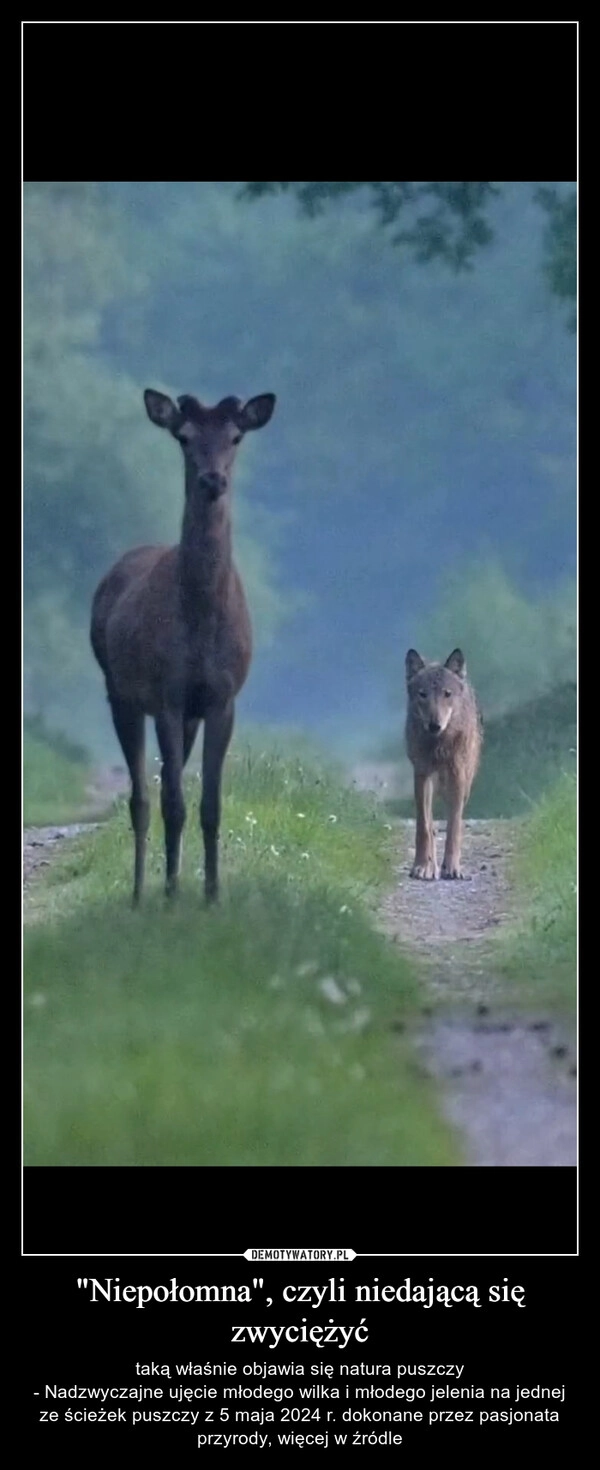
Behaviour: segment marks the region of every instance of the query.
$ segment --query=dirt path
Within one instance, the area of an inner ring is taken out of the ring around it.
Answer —
[[[509,875],[514,830],[510,822],[473,820],[466,822],[462,864],[469,878],[462,882],[416,882],[409,877],[415,823],[394,822],[399,837],[395,885],[382,904],[380,919],[385,933],[427,963],[428,981],[423,1023],[412,1037],[427,1070],[440,1082],[444,1112],[465,1139],[466,1163],[481,1165],[568,1165],[576,1163],[576,1083],[572,1042],[551,1016],[510,1013],[492,968],[486,942],[511,914]],[[25,895],[38,870],[48,865],[67,840],[97,827],[97,820],[27,829],[23,833],[23,883]],[[114,768],[100,772],[90,793],[96,816],[128,787],[124,771]],[[369,769],[355,784],[387,794],[389,782]],[[444,823],[439,823],[437,843],[441,845]]]
[[[99,824],[95,822],[83,822],[60,826],[31,827],[23,830],[23,889],[26,894],[33,877],[43,867],[47,867],[55,854],[60,850],[65,840],[94,829]]]
[[[576,1163],[576,1080],[573,1044],[553,1017],[509,1012],[499,981],[493,975],[487,941],[509,916],[513,901],[508,879],[514,829],[508,821],[470,821],[466,823],[462,865],[469,878],[458,882],[423,882],[409,879],[415,823],[395,822],[399,836],[397,883],[382,905],[381,923],[389,937],[409,948],[428,967],[430,1003],[423,1008],[428,1019],[413,1037],[426,1067],[441,1083],[444,1112],[465,1138],[466,1163],[485,1165],[568,1165]],[[438,823],[438,847],[442,844],[444,823]]]
[[[122,767],[105,767],[97,771],[87,793],[89,803],[90,819],[63,825],[32,826],[23,829],[23,891],[26,896],[33,879],[40,869],[47,867],[66,841],[96,828],[99,824],[98,819],[109,810],[115,797],[128,789],[126,773]]]

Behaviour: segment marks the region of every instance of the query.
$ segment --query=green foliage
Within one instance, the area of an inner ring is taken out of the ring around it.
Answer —
[[[35,183],[24,186],[24,433],[25,599],[25,661],[27,706],[34,711],[55,713],[76,691],[81,703],[98,684],[88,642],[89,603],[98,578],[129,544],[177,539],[181,511],[181,470],[175,446],[148,426],[142,403],[142,382],[111,360],[105,345],[106,320],[111,311],[125,314],[147,299],[153,279],[138,251],[126,216],[108,185]],[[271,632],[281,614],[281,599],[271,577],[263,545],[243,526],[237,542],[259,636]]]
[[[517,587],[497,560],[477,561],[449,572],[441,585],[436,606],[432,612],[419,613],[416,620],[415,645],[426,659],[444,659],[456,645],[465,652],[469,674],[486,718],[516,707],[557,685],[576,677],[576,590],[573,582],[566,581],[545,595],[529,595]]]
[[[577,796],[575,774],[565,772],[541,800],[522,831],[516,857],[514,876],[519,886],[521,920],[504,944],[501,961],[506,974],[515,983],[514,990],[522,1004],[554,1005],[574,1019],[576,994],[577,897]]]
[[[393,1018],[411,1013],[418,1002],[417,980],[407,960],[376,931],[370,910],[391,873],[391,852],[380,814],[315,762],[241,749],[233,752],[227,773],[222,842],[223,900],[217,912],[201,907],[199,871],[200,839],[194,812],[197,782],[189,780],[182,900],[173,912],[162,905],[162,827],[155,807],[149,850],[150,885],[143,910],[129,911],[132,847],[125,802],[103,828],[59,858],[32,893],[25,949],[25,1158],[30,1165],[432,1165],[460,1163],[454,1138],[437,1114],[431,1087],[416,1068],[408,1043],[391,1028]]]
[[[487,722],[482,765],[474,787],[468,813],[473,817],[508,816],[531,812],[533,805],[565,774],[571,774],[575,771],[577,731],[576,687],[574,683],[566,683],[513,710]]]
[[[577,297],[577,197],[575,191],[563,198],[555,188],[546,186],[538,190],[537,198],[549,217],[544,239],[545,256],[544,269],[551,292],[560,299],[575,304]],[[572,333],[577,329],[576,313],[574,309],[568,316],[567,323]]]
[[[73,740],[62,731],[49,729],[40,715],[26,716],[24,722],[24,733],[44,743],[56,753],[74,764],[89,768],[89,753],[83,745]]]
[[[174,392],[192,389],[211,401],[228,391],[276,390],[279,404],[273,427],[244,446],[235,494],[236,547],[257,627],[257,655],[241,709],[260,719],[275,718],[364,744],[384,713],[385,663],[413,632],[414,608],[436,602],[445,571],[492,543],[502,567],[520,555],[524,572],[556,582],[556,566],[574,563],[574,358],[549,307],[541,269],[540,207],[527,184],[481,185],[335,185],[337,204],[310,219],[298,211],[292,192],[241,208],[236,184],[115,182],[103,184],[27,184],[25,191],[25,664],[27,708],[44,712],[94,743],[113,741],[100,678],[88,646],[89,600],[98,577],[125,548],[143,541],[175,540],[181,515],[181,471],[176,448],[146,422],[140,392],[147,382]],[[485,248],[485,269],[456,277],[434,237],[431,264],[422,271],[407,243],[400,273],[391,236],[427,218],[435,235],[440,210],[450,256],[463,248],[476,259],[464,230],[482,216],[495,236]],[[374,247],[372,198],[381,220],[389,217],[380,249]]]
[[[493,183],[416,183],[410,182],[324,183],[246,183],[241,190],[241,198],[259,198],[272,193],[294,192],[304,214],[311,219],[322,213],[326,205],[337,204],[357,192],[366,197],[380,224],[385,228],[396,226],[408,213],[410,220],[409,228],[392,230],[390,237],[393,244],[407,246],[412,257],[419,263],[428,263],[439,258],[457,272],[471,269],[475,253],[494,238],[486,216],[486,208],[491,198],[500,192]]]
[[[475,256],[494,239],[494,230],[489,218],[489,207],[494,197],[501,193],[500,187],[490,182],[362,182],[253,182],[242,185],[241,198],[255,199],[279,193],[293,193],[306,217],[315,218],[328,206],[338,207],[341,202],[358,193],[374,213],[380,226],[388,231],[392,244],[407,247],[411,257],[422,265],[438,258],[457,272],[472,269]],[[544,242],[546,254],[544,268],[551,291],[561,299],[575,301],[577,268],[576,245],[577,227],[575,190],[564,197],[553,187],[546,186],[535,190],[534,196],[549,216]],[[406,229],[391,228],[408,215],[410,223]],[[569,318],[569,329],[575,330],[575,315]]]
[[[85,750],[60,734],[49,733],[39,720],[29,719],[25,724],[23,747],[23,820],[25,826],[65,823],[80,818],[90,805],[85,790],[90,774]]]

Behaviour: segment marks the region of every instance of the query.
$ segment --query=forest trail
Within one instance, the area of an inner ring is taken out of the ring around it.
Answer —
[[[61,851],[65,841],[92,831],[98,826],[99,819],[107,815],[116,797],[128,792],[129,786],[126,770],[119,766],[99,768],[94,774],[93,781],[87,789],[87,803],[89,807],[89,817],[77,822],[60,825],[29,826],[23,829],[23,886],[24,904],[32,881],[42,868],[48,867],[54,856]]]
[[[394,822],[398,835],[396,883],[383,902],[379,920],[388,937],[410,951],[428,972],[423,1024],[413,1034],[425,1068],[440,1082],[444,1113],[463,1136],[467,1165],[574,1165],[576,1161],[576,1077],[574,1040],[553,1014],[525,1014],[507,1003],[505,986],[494,974],[491,938],[515,912],[515,896],[510,887],[510,865],[514,839],[514,823],[497,819],[465,821],[463,849],[464,881],[414,881],[409,876],[414,840],[414,821]],[[441,852],[444,823],[438,823],[438,848]]]
[[[514,913],[515,899],[509,880],[515,824],[501,820],[465,821],[463,852],[464,882],[421,882],[409,879],[415,823],[411,821],[394,821],[398,841],[394,884],[381,905],[379,923],[391,942],[401,943],[424,969],[425,981],[421,1023],[409,1027],[424,1068],[438,1081],[443,1111],[462,1137],[467,1165],[572,1165],[576,1163],[576,1079],[574,1037],[567,1035],[565,1025],[552,1014],[526,1014],[506,1002],[506,985],[494,974],[491,938]],[[57,826],[26,828],[23,834],[23,883],[26,920],[28,891],[39,870],[47,866],[66,841],[96,828],[96,820]],[[115,768],[100,773],[91,795],[97,817],[127,788],[126,774]],[[373,791],[375,784],[369,769],[355,783]],[[438,846],[441,850],[444,823],[438,823]]]

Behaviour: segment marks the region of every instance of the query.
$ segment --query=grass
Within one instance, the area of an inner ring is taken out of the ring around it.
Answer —
[[[474,817],[509,817],[531,812],[533,805],[550,792],[566,773],[568,777],[574,775],[577,738],[576,688],[569,682],[486,724],[482,762],[469,805],[469,814]]]
[[[62,739],[48,734],[38,721],[30,720],[25,723],[23,745],[23,819],[25,827],[67,822],[77,820],[89,806],[86,789],[90,774],[86,754]]]
[[[456,1139],[439,1115],[434,1091],[393,1023],[414,1011],[419,1001],[419,980],[406,958],[377,932],[372,915],[380,893],[391,881],[390,839],[380,810],[342,784],[336,773],[313,762],[256,749],[232,751],[227,766],[221,853],[223,896],[219,909],[205,910],[199,899],[200,838],[197,828],[197,781],[190,779],[182,893],[178,906],[166,911],[162,899],[162,829],[155,809],[150,840],[146,902],[138,914],[129,909],[132,845],[125,802],[102,828],[68,848],[33,886],[25,942],[25,1160],[30,1165],[450,1165],[462,1162]]]
[[[520,886],[520,895],[525,901],[519,923],[503,940],[500,950],[500,965],[509,980],[518,982],[519,998],[526,1004],[535,1003],[558,1009],[569,1016],[573,1016],[576,996],[576,870],[577,848],[576,813],[576,784],[574,776],[564,774],[542,798],[523,828],[516,859],[515,879]]]
[[[499,717],[485,721],[482,763],[469,801],[468,816],[474,818],[511,817],[530,813],[536,802],[550,790],[564,773],[573,773],[575,769],[576,727],[576,692],[574,684],[567,683]],[[389,803],[389,809],[397,816],[414,817],[411,771],[397,742],[384,753],[387,759],[402,759],[407,793]]]

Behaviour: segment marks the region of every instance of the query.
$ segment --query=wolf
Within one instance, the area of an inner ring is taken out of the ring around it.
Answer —
[[[406,656],[407,713],[406,722],[406,749],[413,767],[416,811],[416,848],[411,878],[433,880],[440,876],[436,859],[435,836],[432,817],[433,798],[437,788],[448,806],[445,849],[440,877],[451,880],[463,878],[461,863],[462,817],[480,761],[483,736],[483,724],[475,693],[467,678],[465,658],[460,648],[455,648],[444,664],[427,662],[411,647]]]

